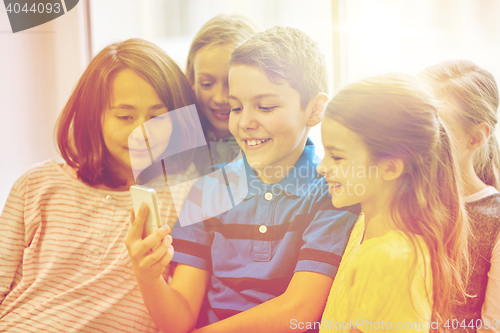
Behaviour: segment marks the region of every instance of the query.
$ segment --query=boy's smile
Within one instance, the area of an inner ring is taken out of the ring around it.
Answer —
[[[229,120],[229,129],[244,152],[250,166],[258,171],[260,180],[269,183],[277,183],[287,174],[290,167],[294,166],[303,151],[307,137],[308,112],[300,107],[300,94],[285,81],[281,84],[275,84],[269,80],[265,72],[257,68],[243,65],[235,65],[230,67],[229,76],[229,95],[228,100],[231,106],[231,112]]]

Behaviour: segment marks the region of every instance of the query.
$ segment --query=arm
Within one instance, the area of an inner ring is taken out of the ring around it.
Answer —
[[[13,188],[10,193],[4,208],[0,217],[0,235],[2,235],[2,242],[0,242],[0,305],[10,291],[14,282],[14,278],[19,266],[22,265],[22,260],[25,246],[24,237],[25,239],[24,216],[24,200],[20,194]]]
[[[482,308],[482,328],[476,331],[483,333],[488,332],[500,332],[500,235],[499,235],[492,251],[490,271],[488,273],[488,282],[485,297],[485,301]],[[485,323],[488,323],[489,321],[489,328],[485,327]]]
[[[126,240],[126,244],[130,255],[134,270],[145,304],[154,321],[163,332],[188,332],[195,326],[205,293],[209,275],[206,270],[180,264],[176,269],[171,284],[167,284],[163,278],[162,273],[173,257],[172,237],[168,234],[170,230],[169,226],[160,228],[154,233],[143,240],[141,237],[148,210],[144,204],[135,220],[132,211],[132,226]],[[152,252],[151,249],[162,239],[162,244]]]
[[[311,325],[318,321],[323,311],[333,280],[333,278],[322,274],[310,272],[296,272],[293,277],[286,291],[281,295],[257,306],[221,321],[194,331],[198,333],[221,332],[236,332],[240,333],[249,332],[286,332],[290,331],[297,332],[306,330],[305,324],[311,321]],[[304,328],[298,331],[297,328]]]

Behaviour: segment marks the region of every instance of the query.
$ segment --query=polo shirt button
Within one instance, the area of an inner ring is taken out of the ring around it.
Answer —
[[[266,194],[265,192],[265,199],[269,201],[270,200],[273,198],[273,194],[271,192],[267,192]]]
[[[104,232],[100,232],[99,235],[101,237],[105,237],[106,234]]]
[[[93,253],[97,255],[98,253],[99,255],[99,250],[98,249],[94,249],[93,252]]]
[[[259,228],[259,232],[263,234],[266,233],[267,229],[267,227],[265,225],[261,225]]]
[[[112,200],[112,196],[108,195],[104,198],[108,201],[111,201]]]

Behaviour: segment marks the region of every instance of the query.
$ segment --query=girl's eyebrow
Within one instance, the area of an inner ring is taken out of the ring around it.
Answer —
[[[150,110],[153,109],[158,109],[165,108],[167,107],[163,104],[157,104],[152,106],[151,105]]]
[[[125,104],[117,104],[119,105],[114,105],[109,109],[124,109],[135,110],[135,107],[131,105]]]
[[[327,146],[323,147],[326,149],[324,150],[329,150],[341,152],[344,152],[344,150],[332,145]]]
[[[257,100],[269,97],[272,97],[281,98],[278,94],[270,93],[266,94],[262,94],[254,96],[251,97],[252,100]],[[227,99],[233,99],[237,100],[236,96],[228,95]]]
[[[110,108],[111,109],[124,109],[131,110],[135,110],[137,109],[133,106],[128,104],[118,104],[120,105],[115,105]],[[167,107],[163,104],[157,104],[150,107],[149,106],[149,110],[159,109]]]
[[[211,73],[201,72],[199,72],[198,71],[197,76],[204,76],[212,78],[215,76]]]

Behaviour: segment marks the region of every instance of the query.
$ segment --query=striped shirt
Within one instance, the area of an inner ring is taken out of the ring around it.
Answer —
[[[0,331],[4,332],[158,332],[143,302],[124,241],[129,229],[131,199],[129,191],[110,191],[92,188],[78,180],[73,169],[66,165],[61,166],[52,160],[34,166],[14,184],[0,218],[0,233],[2,237],[0,244]],[[161,215],[164,220],[176,216],[172,204],[165,201],[165,191],[157,190]],[[190,188],[179,188],[171,193],[174,199],[185,198]],[[189,172],[195,172],[196,168],[192,165]]]
[[[207,270],[211,273],[207,294],[207,299],[201,311],[198,326],[203,326],[226,318],[246,310],[282,294],[288,286],[294,273],[300,271],[314,272],[334,277],[336,273],[353,224],[360,210],[359,205],[337,210],[332,205],[327,183],[316,172],[317,158],[312,144],[309,140],[303,153],[294,167],[283,180],[276,184],[266,184],[259,180],[244,158],[224,166],[219,171],[225,170],[222,177],[216,172],[203,178],[193,186],[172,233],[175,252],[173,261]],[[228,206],[228,201],[236,207]]]

